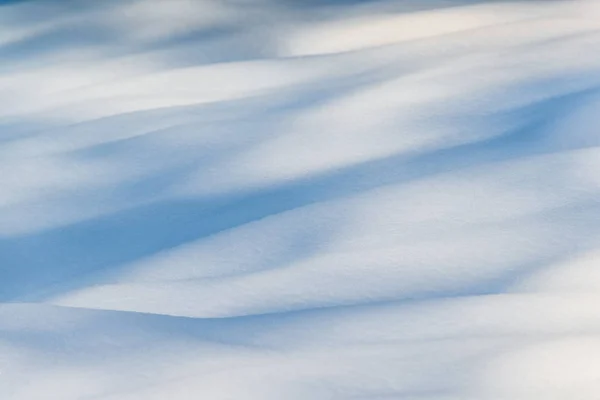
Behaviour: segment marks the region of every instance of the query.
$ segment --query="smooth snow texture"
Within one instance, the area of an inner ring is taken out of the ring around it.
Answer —
[[[210,399],[597,400],[600,395],[600,140],[600,9],[595,1],[331,1],[118,0],[80,2],[35,1],[0,4],[0,400],[69,400]]]

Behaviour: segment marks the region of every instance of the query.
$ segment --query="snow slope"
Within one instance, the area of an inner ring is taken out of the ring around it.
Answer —
[[[600,10],[595,1],[439,1],[111,0],[100,2],[31,1],[0,4],[0,400],[250,399],[595,400],[600,396],[600,172]]]

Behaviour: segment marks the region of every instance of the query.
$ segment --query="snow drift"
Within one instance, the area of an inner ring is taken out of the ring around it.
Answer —
[[[592,1],[450,2],[432,1],[326,2],[117,0],[101,2],[16,2],[0,6],[0,386],[2,400],[267,399],[596,400],[600,393],[600,272],[600,116],[600,8]]]

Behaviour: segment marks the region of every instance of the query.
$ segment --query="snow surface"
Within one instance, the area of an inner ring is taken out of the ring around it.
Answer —
[[[90,2],[41,0],[1,3],[0,16],[0,400],[178,400],[207,399],[598,400],[600,394],[600,7],[597,1],[479,1],[113,0]]]

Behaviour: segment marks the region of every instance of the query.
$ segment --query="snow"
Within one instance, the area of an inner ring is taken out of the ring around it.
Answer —
[[[552,1],[334,1],[114,0],[84,3],[34,0],[0,5],[0,383],[1,400],[66,400],[211,399],[596,400],[600,392],[600,271],[600,133],[598,129],[600,102],[600,9],[594,0]]]

